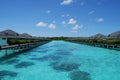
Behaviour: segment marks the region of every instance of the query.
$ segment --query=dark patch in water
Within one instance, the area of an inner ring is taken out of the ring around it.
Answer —
[[[32,60],[36,60],[40,61],[42,59],[38,58],[29,58]]]
[[[41,59],[45,60],[43,59],[48,58],[49,61],[49,59],[54,60],[58,60],[62,58],[61,56],[55,55],[48,55],[50,56],[45,56]]]
[[[34,56],[38,56],[36,55],[31,55]]]
[[[22,62],[20,63],[16,65],[15,64],[15,68],[26,68],[26,67],[34,65],[34,63],[32,62]]]
[[[55,51],[60,51],[61,52],[66,50],[60,49],[59,49]]]
[[[36,52],[41,53],[45,53],[49,51],[50,50],[46,47],[47,48],[39,48],[31,50],[30,52]]]
[[[31,54],[21,54],[24,55],[29,56]]]
[[[75,63],[60,63],[60,64],[56,62],[52,63],[49,65],[54,69],[58,71],[71,71],[79,68],[80,65]]]
[[[48,65],[52,67],[59,64],[58,63],[58,62],[53,62]]]
[[[19,60],[17,59],[12,59],[14,60],[10,60],[5,63],[9,64],[14,64],[19,62]]]
[[[48,46],[44,46],[40,47],[32,50],[45,50],[51,47]]]
[[[73,80],[92,80],[90,78],[90,74],[89,73],[78,70],[76,71],[74,71],[69,74],[70,79]]]
[[[52,45],[48,47],[55,47],[62,46],[64,45],[60,45],[56,44],[58,45]]]
[[[31,50],[27,53],[22,54],[25,55],[33,55],[33,52],[42,53],[46,53],[50,50],[46,49],[43,49],[39,48],[41,49],[35,49]]]
[[[16,72],[4,70],[3,70],[1,71],[0,72],[0,80],[5,80],[3,78],[7,76],[14,77],[16,77],[18,73]]]
[[[59,55],[69,55],[72,54],[68,51],[56,51],[56,54]]]
[[[31,60],[35,60],[42,61],[54,60],[58,60],[62,58],[61,56],[53,55],[46,55],[48,56],[44,56],[39,58],[31,58]]]
[[[30,53],[23,53],[22,55],[30,56],[32,54]]]
[[[32,50],[34,51],[30,51],[33,52],[43,53],[47,53],[49,51],[47,50]]]

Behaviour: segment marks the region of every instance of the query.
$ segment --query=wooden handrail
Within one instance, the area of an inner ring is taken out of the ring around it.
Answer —
[[[5,46],[1,46],[1,49],[6,49],[16,47],[28,45],[34,44],[38,44],[36,43],[28,43],[24,44],[20,44],[12,45]]]

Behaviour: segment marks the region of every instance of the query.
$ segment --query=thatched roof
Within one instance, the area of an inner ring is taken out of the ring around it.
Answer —
[[[90,37],[91,38],[106,38],[106,36],[100,33],[97,34]]]
[[[0,32],[0,36],[18,36],[20,35],[16,32],[12,30],[8,30],[10,29],[6,30]]]
[[[32,38],[32,36],[26,33],[20,34],[12,30],[8,29],[8,30],[1,31],[0,33],[0,37],[5,38]]]
[[[117,32],[114,32],[108,35],[109,38],[120,38],[120,31],[115,31]]]
[[[23,38],[32,38],[32,36],[26,33],[21,34],[19,36]]]

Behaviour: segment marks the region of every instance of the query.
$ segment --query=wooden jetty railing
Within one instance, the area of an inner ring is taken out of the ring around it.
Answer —
[[[30,43],[23,44],[13,45],[6,46],[2,46],[0,50],[0,53],[4,55],[0,56],[0,58],[10,55],[10,54],[21,53],[21,52],[29,50],[33,48],[41,45],[49,42],[50,41],[41,41],[43,42]],[[11,53],[9,52],[12,51]],[[2,51],[3,51],[3,52],[2,53]]]
[[[83,44],[92,46],[104,48],[116,50],[120,51],[120,44],[112,44],[100,43],[95,43],[85,42],[81,42],[74,40],[65,40],[68,41],[75,43]]]
[[[120,50],[120,45],[116,44],[111,44],[99,43],[86,43],[87,45],[91,45],[92,46],[105,48],[110,49],[116,50]]]

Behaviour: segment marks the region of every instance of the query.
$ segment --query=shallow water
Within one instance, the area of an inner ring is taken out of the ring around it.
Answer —
[[[112,80],[119,80],[120,78],[120,51],[116,51],[102,48],[94,47],[73,43],[62,41],[53,41],[51,42],[33,49],[27,52],[25,52],[21,54],[0,63],[0,80]]]

